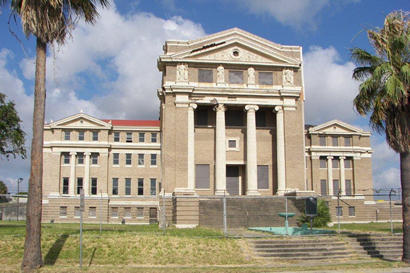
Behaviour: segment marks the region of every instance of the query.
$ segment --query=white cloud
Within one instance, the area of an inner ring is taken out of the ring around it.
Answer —
[[[68,39],[65,46],[54,49],[49,47],[49,55],[47,59],[47,80],[46,121],[56,120],[81,111],[102,118],[158,119],[159,102],[155,90],[161,86],[161,76],[156,67],[156,59],[162,52],[162,46],[165,40],[172,39],[192,39],[205,35],[201,26],[189,20],[177,17],[166,20],[147,13],[128,13],[125,17],[117,12],[114,2],[109,9],[101,10],[99,19],[95,25],[80,24],[73,33],[73,39]],[[16,103],[16,107],[23,122],[28,137],[25,145],[29,146],[31,139],[31,131],[33,103],[32,86],[25,86],[18,73],[9,69],[7,64],[16,63],[12,53],[6,49],[0,49],[0,92],[4,93]],[[1,160],[0,177],[9,187],[10,191],[16,191],[15,182],[18,177],[24,177],[23,187],[27,188],[30,164],[29,160],[11,159],[11,161]],[[20,61],[20,70],[24,77],[32,84],[34,77],[34,56]]]
[[[307,27],[315,29],[319,14],[323,9],[332,5],[333,9],[337,5],[361,1],[359,0],[344,0],[336,3],[329,0],[251,0],[253,1],[245,0],[230,0],[233,2],[239,3],[251,13],[258,15],[266,15],[271,16],[284,25],[287,25],[296,28],[305,28]]]
[[[393,167],[381,171],[375,175],[374,176],[373,178],[374,182],[374,188],[377,189],[383,189],[400,188],[400,170],[397,168],[393,168]]]
[[[342,120],[348,122],[352,122],[359,115],[354,111],[353,104],[353,100],[358,91],[358,87],[359,83],[352,79],[352,72],[355,66],[352,62],[339,63],[340,58],[338,53],[334,47],[324,48],[315,46],[310,48],[304,55],[304,74],[306,93],[306,106],[305,110],[306,122],[315,124],[325,122],[334,119]]]

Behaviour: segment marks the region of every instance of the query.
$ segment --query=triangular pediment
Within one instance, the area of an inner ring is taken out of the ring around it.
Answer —
[[[370,133],[363,130],[359,128],[338,120],[333,120],[328,122],[312,127],[309,129],[309,133],[324,134],[355,134],[366,135],[370,135]]]
[[[181,62],[188,61],[224,62],[241,63],[245,62],[288,66],[297,67],[301,65],[301,48],[297,46],[285,46],[277,44],[237,28],[234,28],[191,41],[167,41],[168,52],[160,57],[160,61],[177,61]],[[232,54],[236,48],[238,54]]]
[[[101,120],[88,115],[83,113],[80,113],[75,115],[53,122],[48,125],[51,128],[68,128],[101,129],[110,129],[112,125]]]

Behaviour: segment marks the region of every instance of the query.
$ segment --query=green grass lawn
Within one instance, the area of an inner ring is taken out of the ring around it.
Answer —
[[[100,236],[98,224],[85,224],[83,236],[83,270],[79,270],[79,224],[42,224],[42,252],[45,265],[39,272],[169,272],[272,272],[310,270],[317,270],[371,268],[387,268],[404,266],[403,263],[381,261],[377,259],[371,261],[350,263],[350,260],[340,264],[331,263],[321,266],[303,266],[295,264],[282,264],[268,265],[261,261],[250,258],[245,239],[239,239],[225,238],[220,231],[206,228],[184,229],[168,228],[165,232],[159,229],[157,225],[103,225],[103,230]],[[0,221],[0,272],[19,272],[19,267],[22,260],[25,231],[25,222],[18,222]],[[390,225],[378,224],[343,225],[344,229],[365,231],[369,229],[383,231]]]
[[[340,228],[342,231],[365,232],[380,232],[389,233],[391,232],[391,228],[390,223],[378,223],[370,222],[372,223],[356,224],[340,224]],[[396,233],[402,233],[402,223],[393,223],[393,232]],[[334,230],[338,230],[338,226],[337,224],[333,225],[335,226],[328,228]]]

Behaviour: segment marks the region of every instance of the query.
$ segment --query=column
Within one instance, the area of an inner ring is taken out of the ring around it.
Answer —
[[[246,149],[247,147],[246,154],[246,166],[247,188],[247,195],[260,195],[257,189],[257,148],[256,129],[256,125],[255,112],[260,108],[256,105],[246,105],[245,109],[247,112],[247,138]]]
[[[84,176],[84,180],[83,184],[84,194],[86,196],[88,196],[90,192],[89,185],[89,179],[90,161],[90,157],[91,153],[89,152],[85,152],[85,159]]]
[[[188,183],[187,187],[189,191],[194,191],[195,185],[195,137],[194,116],[194,111],[197,107],[197,105],[195,104],[190,104],[188,108],[188,145],[187,149],[188,153],[188,162],[187,171],[188,179]]]
[[[275,107],[276,115],[276,131],[277,153],[277,167],[278,189],[278,195],[284,195],[286,188],[286,177],[285,170],[286,172],[285,163],[285,150],[284,129],[283,106],[277,106]]]
[[[332,165],[332,161],[333,157],[332,156],[328,156],[327,159],[328,177],[328,188],[329,192],[328,194],[332,196],[333,194],[333,182]]]
[[[75,193],[75,170],[76,156],[76,152],[70,152],[70,157],[71,155],[70,162],[70,173],[69,190],[69,195],[74,195]]]
[[[342,196],[346,195],[345,178],[345,168],[344,159],[347,157],[339,157],[340,161],[340,184],[341,194]]]
[[[222,195],[227,194],[226,191],[226,154],[225,131],[225,113],[226,109],[223,104],[218,104],[214,109],[216,112],[216,148],[215,171],[215,195]]]

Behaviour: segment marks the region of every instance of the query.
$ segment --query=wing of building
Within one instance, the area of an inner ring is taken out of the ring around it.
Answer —
[[[157,90],[160,106],[160,121],[124,120],[101,120],[82,113],[45,125],[43,197],[43,221],[74,221],[79,215],[79,192],[82,187],[85,193],[87,222],[99,221],[99,213],[105,222],[149,223],[159,218],[158,211],[162,212],[163,220],[181,227],[212,224],[206,216],[214,198],[228,195],[242,204],[242,211],[255,209],[259,201],[290,196],[321,196],[326,198],[333,214],[344,209],[350,213],[343,215],[342,221],[367,221],[367,209],[378,209],[372,198],[366,196],[372,192],[370,133],[337,120],[314,126],[304,124],[304,91],[302,47],[277,44],[242,30],[234,28],[191,41],[165,41],[163,54],[158,58],[158,68],[162,73],[162,87]],[[337,208],[335,204],[338,194],[346,201]],[[275,204],[267,202],[263,206],[271,207]]]

